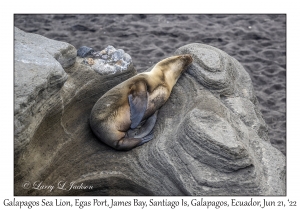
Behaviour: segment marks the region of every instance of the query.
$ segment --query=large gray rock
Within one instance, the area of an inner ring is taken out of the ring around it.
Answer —
[[[58,100],[59,96],[58,92],[68,78],[63,68],[66,68],[74,64],[76,56],[76,50],[72,45],[62,42],[51,40],[39,35],[26,33],[15,27],[14,41],[15,39],[15,56],[14,65],[15,69],[14,73],[15,79],[14,83],[15,99],[14,113],[15,127],[15,146],[16,150],[20,149],[24,145],[29,142],[43,118]]]
[[[89,127],[89,116],[94,103],[108,90],[136,73],[131,62],[127,70],[118,72],[114,74],[102,75],[96,72],[91,65],[82,62],[82,58],[77,58],[75,64],[70,68],[64,68],[69,78],[58,91],[58,96],[54,95],[51,98],[52,106],[32,134],[25,147],[20,148],[21,153],[15,160],[15,195],[285,195],[285,156],[271,145],[268,138],[267,128],[259,110],[249,75],[236,60],[220,50],[206,45],[196,44],[189,44],[178,49],[174,54],[191,53],[195,61],[182,76],[174,87],[170,97],[164,106],[160,109],[157,122],[154,129],[155,138],[151,141],[130,151],[124,152],[117,151],[99,141]],[[65,188],[69,188],[71,181],[77,185],[92,186],[92,188],[64,190],[57,188],[65,182]],[[45,189],[35,190],[40,183],[45,186],[54,185],[54,190]],[[38,55],[35,60],[40,60]],[[33,117],[38,113],[33,112]]]

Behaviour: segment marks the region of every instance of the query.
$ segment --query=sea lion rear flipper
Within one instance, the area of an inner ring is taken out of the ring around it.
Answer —
[[[132,94],[128,95],[128,99],[130,107],[130,117],[131,123],[130,128],[133,129],[137,127],[140,123],[142,119],[147,108],[148,99],[148,95],[146,86],[144,82],[140,82],[135,84],[136,87]]]
[[[146,136],[142,138],[141,137],[141,142],[136,146],[139,146],[153,139],[154,137],[153,130],[151,130],[151,132]]]
[[[127,131],[127,136],[129,137],[138,138],[142,138],[150,134],[150,133],[153,129],[157,119],[158,109],[152,116],[148,118],[144,124],[138,129],[134,129],[134,130],[131,129]]]
[[[141,144],[142,140],[141,138],[129,138],[123,137],[125,138],[120,139],[117,143],[115,147],[115,149],[120,150],[129,150]]]

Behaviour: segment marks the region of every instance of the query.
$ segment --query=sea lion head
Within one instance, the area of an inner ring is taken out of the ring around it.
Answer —
[[[156,67],[163,73],[165,81],[171,85],[173,86],[186,68],[191,64],[193,60],[192,56],[188,54],[183,54],[185,55],[179,55],[170,57],[163,60],[156,64]]]

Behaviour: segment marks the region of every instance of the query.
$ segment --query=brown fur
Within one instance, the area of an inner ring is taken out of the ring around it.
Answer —
[[[149,117],[165,103],[169,97],[172,89],[182,72],[192,61],[191,55],[182,55],[180,56],[174,56],[163,60],[156,64],[150,72],[142,73],[135,76],[121,83],[110,90],[106,93],[97,101],[92,110],[90,118],[90,124],[93,131],[100,140],[112,147],[117,149],[118,145],[124,137],[131,124],[130,115],[130,106],[128,100],[128,95],[135,94],[137,90],[145,86],[140,84],[146,84],[148,95],[148,99],[147,108],[143,117],[143,121]]]

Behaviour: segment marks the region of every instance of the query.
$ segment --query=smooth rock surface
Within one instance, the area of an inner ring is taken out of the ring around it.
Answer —
[[[119,83],[136,74],[132,62],[126,70],[115,74],[101,75],[96,72],[88,65],[83,64],[78,57],[73,67],[65,68],[68,79],[58,91],[58,95],[51,96],[54,105],[49,109],[25,147],[15,159],[15,195],[285,195],[285,156],[271,145],[268,138],[267,128],[259,110],[249,75],[237,61],[222,51],[206,45],[196,44],[191,44],[179,48],[174,54],[191,53],[195,61],[180,78],[174,87],[170,97],[164,106],[160,109],[154,131],[154,139],[147,143],[130,151],[124,152],[117,151],[100,142],[92,132],[88,122],[90,112],[95,102],[107,91]],[[57,188],[63,182],[68,189],[73,181],[77,185],[92,186],[91,188],[65,190]],[[55,185],[53,190],[37,190],[32,187],[40,183],[47,185]],[[30,188],[23,188],[26,181],[31,183]]]
[[[15,27],[15,34],[14,38],[15,42],[15,58],[14,65],[15,69],[14,73],[15,79],[14,83],[15,105],[14,109],[15,131],[15,146],[16,150],[20,149],[25,144],[29,142],[40,123],[43,118],[57,101],[50,98],[58,97],[58,92],[67,79],[67,75],[63,68],[66,68],[74,64],[76,56],[76,49],[70,44],[49,39],[39,35],[26,33]]]

